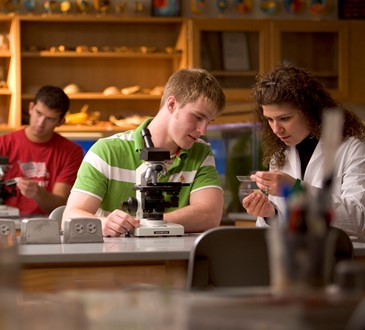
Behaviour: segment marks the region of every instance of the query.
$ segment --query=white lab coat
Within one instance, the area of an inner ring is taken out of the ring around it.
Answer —
[[[336,154],[333,179],[332,196],[332,204],[334,215],[333,225],[346,231],[349,235],[358,237],[365,240],[365,142],[352,137],[344,141],[340,146]],[[292,147],[288,150],[287,157],[288,161],[286,165],[280,170],[295,178],[302,179],[310,194],[318,194],[323,182],[324,146],[320,139],[306,168],[304,178],[301,177],[301,168],[299,156],[296,148]],[[284,217],[286,210],[286,204],[283,197],[269,196],[270,200],[277,206],[278,212],[278,217],[280,222],[284,221]],[[259,217],[255,225],[261,227],[267,225],[263,218]]]

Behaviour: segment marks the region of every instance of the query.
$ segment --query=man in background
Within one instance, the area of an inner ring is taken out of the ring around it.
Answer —
[[[29,124],[26,128],[4,135],[0,137],[0,155],[8,157],[10,166],[4,175],[3,180],[12,179],[16,180],[16,195],[6,199],[5,204],[19,209],[20,214],[28,215],[35,214],[48,214],[58,206],[65,205],[83,157],[83,152],[82,148],[54,131],[56,127],[64,124],[70,102],[68,97],[61,88],[53,86],[44,86],[37,93],[33,102],[29,103]]]

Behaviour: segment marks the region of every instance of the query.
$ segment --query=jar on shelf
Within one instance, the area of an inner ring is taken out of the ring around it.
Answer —
[[[9,34],[7,33],[0,33],[0,51],[9,51],[10,47]]]

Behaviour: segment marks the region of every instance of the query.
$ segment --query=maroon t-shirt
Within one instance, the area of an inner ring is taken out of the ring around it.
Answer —
[[[77,172],[83,157],[83,150],[80,146],[56,133],[54,133],[50,141],[43,143],[35,143],[28,140],[25,134],[25,130],[23,129],[18,131],[10,133],[0,137],[0,155],[9,157],[10,167],[3,176],[3,180],[24,177],[38,182],[40,186],[44,187],[51,193],[56,182],[64,183],[72,185],[76,178]],[[5,201],[6,205],[18,208],[21,214],[45,214],[45,212],[39,208],[35,201],[24,196],[17,190],[16,196],[9,198]]]

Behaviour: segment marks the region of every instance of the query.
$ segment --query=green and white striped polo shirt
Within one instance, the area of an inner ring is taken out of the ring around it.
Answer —
[[[127,201],[129,197],[135,197],[136,170],[143,162],[139,159],[140,151],[143,147],[143,139],[141,135],[141,130],[146,127],[153,118],[149,118],[135,130],[120,133],[99,140],[93,145],[85,156],[78,172],[77,178],[72,190],[89,194],[101,200],[100,208],[98,215],[106,215],[116,209],[120,209],[122,201]],[[179,208],[189,204],[189,197],[192,192],[209,187],[217,188],[222,190],[213,155],[209,144],[200,139],[189,150],[181,149],[180,153],[167,168],[167,173],[159,177],[159,182],[178,182],[189,183],[188,187],[183,185],[179,194]],[[166,209],[167,213],[172,209]]]

